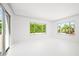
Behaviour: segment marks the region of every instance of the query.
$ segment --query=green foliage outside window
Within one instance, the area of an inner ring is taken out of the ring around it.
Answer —
[[[31,22],[30,27],[30,33],[42,33],[46,32],[46,24],[32,24]]]
[[[69,34],[73,34],[75,32],[74,28],[74,24],[70,23],[64,23],[66,24],[62,24],[58,25],[58,32],[63,33]]]
[[[2,23],[0,23],[0,35],[2,32]]]
[[[2,23],[3,15],[3,11],[1,7],[0,8],[0,35],[2,32]]]

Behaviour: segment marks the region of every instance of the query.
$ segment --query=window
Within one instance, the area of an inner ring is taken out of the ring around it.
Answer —
[[[42,33],[46,32],[46,24],[39,24],[33,23],[35,24],[31,23],[30,26],[30,33]]]
[[[2,32],[2,24],[0,20],[0,35]]]
[[[0,56],[2,54],[3,50],[3,41],[2,43],[3,39],[3,10],[1,6],[0,7]]]
[[[62,23],[58,24],[58,32],[60,33],[73,34],[74,34],[75,30],[74,31],[75,26],[73,22],[65,22],[67,23]]]
[[[3,12],[1,6],[0,9],[0,36],[2,33],[2,27],[3,21],[2,23],[3,17]]]
[[[10,15],[9,14],[2,5],[1,3],[0,5],[0,55],[1,55],[5,54],[8,50],[10,46],[9,45],[10,41],[9,40],[10,34],[9,30],[10,32]]]

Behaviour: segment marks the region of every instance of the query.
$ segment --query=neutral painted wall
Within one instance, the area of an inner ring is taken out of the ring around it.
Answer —
[[[58,40],[56,41],[60,40],[59,41],[57,44],[59,45],[56,47],[59,47],[57,51],[59,50],[60,51],[59,49],[61,49],[60,55],[61,54],[62,55],[79,55],[79,22],[78,18],[79,20],[79,15],[75,16],[74,16],[70,18],[61,19],[56,21],[53,21],[51,26],[53,27],[51,27],[52,31],[51,33],[53,41],[54,40]],[[63,22],[68,22],[66,21],[71,21],[75,23],[75,34],[73,35],[65,34],[61,33],[57,33],[57,24]],[[62,54],[62,53],[63,53],[64,54]]]
[[[29,18],[20,16],[15,16],[12,24],[13,24],[12,28],[13,26],[13,32],[12,30],[13,34],[13,40],[14,38],[15,42],[19,42],[25,40],[30,40],[33,39],[31,40],[36,39],[38,40],[38,38],[41,39],[46,39],[50,38],[50,33],[51,33],[50,29],[51,21],[42,20],[34,19]],[[38,33],[34,34],[30,33],[30,24],[31,22],[36,23],[40,23],[48,25],[47,26],[46,31],[47,29],[46,33]]]
[[[78,25],[79,21],[79,16],[75,16],[67,19],[62,19],[55,21],[51,21],[41,20],[29,18],[24,17],[20,16],[14,16],[14,20],[12,21],[13,27],[12,25],[13,31],[12,29],[13,35],[12,34],[13,38],[14,39],[16,44],[18,44],[15,46],[17,46],[15,50],[16,52],[15,51],[14,55],[79,55],[79,35],[78,37],[79,33],[78,35],[79,31],[78,29],[79,27],[79,23]],[[74,35],[70,35],[59,33],[57,33],[57,24],[61,22],[66,22],[66,20],[69,21],[71,21],[75,23],[75,33]],[[47,30],[46,28],[47,32],[46,33],[42,33],[38,34],[39,33],[34,34],[28,33],[30,32],[29,29],[30,29],[29,26],[31,22],[40,23],[48,24],[47,25]],[[21,50],[18,49],[25,49],[21,51]],[[19,44],[20,43],[22,44]]]
[[[12,37],[15,41],[15,43],[22,42],[20,41],[27,40],[29,37],[28,33],[29,35],[28,26],[29,26],[28,23],[28,19],[24,17],[16,16],[14,16],[14,20],[12,22],[12,34],[13,32]]]

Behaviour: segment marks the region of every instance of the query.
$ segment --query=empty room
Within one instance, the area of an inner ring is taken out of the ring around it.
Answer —
[[[79,3],[0,3],[0,55],[3,56],[3,55],[8,56],[79,56]]]

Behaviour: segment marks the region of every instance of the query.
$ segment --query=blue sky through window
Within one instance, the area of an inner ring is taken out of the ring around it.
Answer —
[[[0,8],[0,20],[2,20],[2,8]]]

